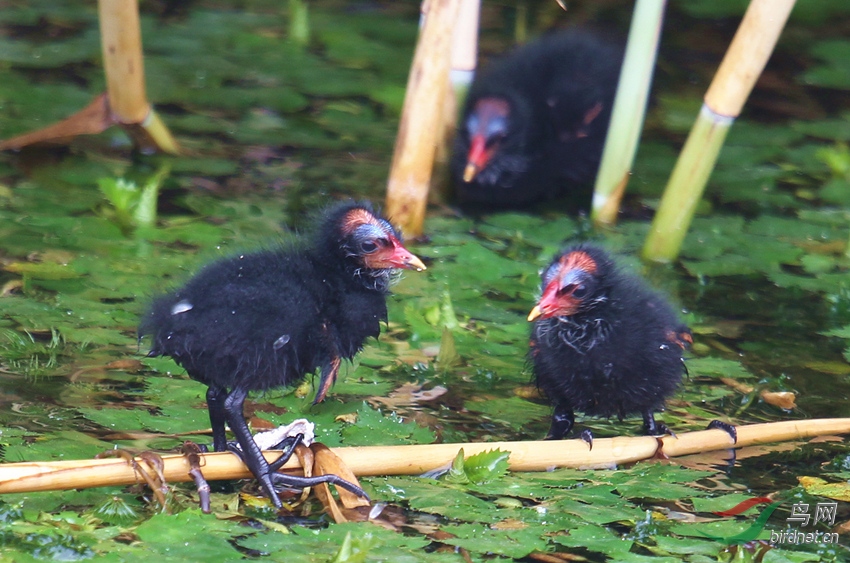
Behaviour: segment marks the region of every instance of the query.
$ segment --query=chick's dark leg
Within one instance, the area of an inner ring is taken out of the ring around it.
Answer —
[[[258,480],[275,507],[281,508],[282,504],[275,490],[268,463],[254,440],[243,414],[243,404],[247,394],[247,390],[236,386],[227,396],[224,402],[224,409],[227,421],[242,450],[242,459],[252,473]]]
[[[571,408],[561,404],[556,404],[555,406],[549,431],[545,439],[548,440],[559,440],[564,438],[571,430],[574,425],[575,419],[574,413]]]
[[[214,451],[218,452],[227,451],[227,444],[225,426],[226,417],[225,406],[225,401],[227,397],[227,389],[215,386],[210,386],[207,391],[206,398],[209,414],[213,436],[213,445]]]
[[[737,431],[735,426],[725,422],[718,420],[713,420],[708,424],[706,429],[720,429],[726,432],[733,439],[733,443],[737,444]]]
[[[335,382],[338,376],[341,364],[341,360],[339,356],[334,356],[326,363],[322,367],[319,386],[313,404],[317,404],[323,401],[327,393]]]
[[[675,433],[667,427],[664,423],[658,422],[654,419],[654,415],[652,409],[648,409],[643,412],[644,429],[648,436],[659,436],[667,434],[675,437]]]
[[[294,453],[296,448],[304,440],[304,435],[300,433],[294,436],[288,436],[282,441],[270,449],[278,449],[282,450],[282,453],[277,460],[269,464],[269,470],[273,473],[285,465]]]

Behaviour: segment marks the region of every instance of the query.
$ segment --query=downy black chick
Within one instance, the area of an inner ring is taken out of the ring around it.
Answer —
[[[692,341],[690,332],[664,297],[648,287],[642,279],[621,270],[607,253],[596,246],[582,244],[567,249],[557,256],[542,275],[542,296],[527,318],[533,325],[529,353],[537,384],[555,407],[547,439],[561,439],[573,428],[575,410],[594,416],[622,418],[639,412],[643,417],[645,431],[652,436],[669,432],[664,424],[656,422],[653,413],[663,407],[667,398],[677,390],[684,371],[683,352]]]
[[[486,67],[477,75],[468,93],[454,143],[451,170],[458,200],[462,206],[492,208],[520,206],[570,193],[576,195],[579,205],[589,208],[590,184],[596,175],[609,123],[622,60],[622,49],[607,43],[588,32],[569,30],[548,35],[517,49]]]
[[[424,270],[424,264],[403,246],[401,234],[368,204],[349,202],[328,207],[313,234],[281,248],[237,255],[205,266],[180,289],[156,298],[138,330],[141,335],[153,335],[150,356],[171,356],[191,377],[209,387],[206,394],[215,451],[226,451],[225,421],[235,435],[245,461],[277,508],[281,506],[272,481],[296,487],[312,484],[296,478],[273,473],[276,463],[270,468],[253,439],[243,414],[243,402],[250,391],[293,385],[321,366],[321,376],[314,403],[322,401],[337,377],[342,359],[352,359],[368,337],[378,337],[381,322],[387,318],[386,298],[394,270],[401,268]]]

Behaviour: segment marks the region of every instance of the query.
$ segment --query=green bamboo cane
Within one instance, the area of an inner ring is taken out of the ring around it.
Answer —
[[[613,108],[611,121],[594,190],[591,218],[596,225],[610,225],[615,223],[621,199],[627,185],[644,120],[648,96],[652,79],[666,2],[662,0],[638,0],[635,5],[628,42],[620,75],[618,89]]]
[[[289,12],[289,31],[288,38],[299,45],[307,45],[309,42],[310,31],[309,18],[309,9],[305,0],[289,0],[288,10]]]
[[[681,246],[729,128],[739,114],[756,81],[770,56],[796,0],[752,0],[731,44],[705,96],[703,106],[686,142],[669,180],[643,249],[643,259],[661,262],[670,262],[678,256]]]

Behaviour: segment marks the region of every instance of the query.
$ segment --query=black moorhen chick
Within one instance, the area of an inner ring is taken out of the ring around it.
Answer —
[[[551,34],[517,49],[478,74],[469,91],[455,139],[450,167],[460,205],[490,208],[524,205],[560,196],[582,185],[583,207],[589,206],[589,183],[596,175],[603,148],[620,71],[623,51],[586,32],[569,30]]]
[[[607,253],[595,246],[584,244],[565,249],[542,274],[542,296],[527,318],[534,323],[530,344],[530,356],[537,384],[555,406],[547,439],[562,439],[574,425],[574,408],[588,415],[608,417],[616,415],[620,418],[635,413],[642,413],[645,431],[652,436],[669,432],[665,425],[656,421],[653,414],[679,386],[684,369],[682,352],[692,341],[690,332],[663,296],[649,288],[642,279],[620,270]],[[583,437],[592,440],[587,432]]]
[[[153,342],[149,356],[170,356],[187,371],[190,377],[208,386],[207,399],[215,451],[226,451],[225,421],[232,428],[247,465],[277,507],[281,506],[272,481],[298,488],[316,483],[275,473],[280,461],[268,464],[254,441],[243,414],[243,403],[249,391],[292,385],[321,366],[320,380],[314,403],[321,402],[337,377],[342,359],[351,359],[361,348],[366,338],[379,336],[381,321],[387,321],[386,299],[394,270],[400,268],[423,270],[426,266],[402,245],[400,233],[367,204],[348,202],[328,208],[311,239],[277,249],[237,255],[206,266],[179,289],[156,299],[140,326],[139,335],[152,334]],[[362,491],[350,483],[326,479],[345,487]]]

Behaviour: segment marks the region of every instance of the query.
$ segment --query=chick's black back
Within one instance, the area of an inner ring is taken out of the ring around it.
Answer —
[[[582,301],[582,306],[575,314],[538,320],[532,330],[530,357],[533,364],[537,384],[552,402],[563,408],[579,410],[589,415],[608,417],[615,415],[621,418],[634,413],[650,413],[663,407],[666,400],[679,386],[684,369],[682,354],[691,334],[666,299],[637,276],[620,270],[604,251],[588,244],[564,251],[581,251],[590,255],[598,268],[593,275],[590,293]]]
[[[153,338],[151,354],[171,356],[194,379],[215,387],[261,390],[295,383],[335,357],[350,358],[360,350],[366,338],[379,335],[381,321],[386,320],[387,313],[385,300],[389,285],[381,279],[365,279],[357,274],[357,267],[346,258],[348,252],[331,233],[321,231],[309,243],[238,255],[208,265],[182,287],[155,300],[139,329],[140,335],[151,334]],[[331,217],[324,224],[334,223]]]

